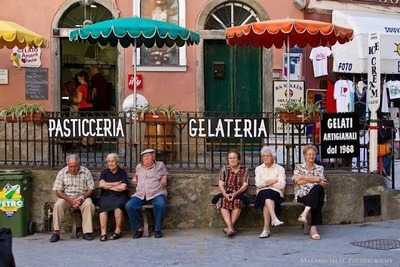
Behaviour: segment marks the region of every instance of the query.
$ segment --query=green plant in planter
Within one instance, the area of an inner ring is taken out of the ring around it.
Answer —
[[[161,113],[166,116],[169,120],[175,117],[178,112],[177,111],[174,105],[169,105],[166,107],[161,107]]]
[[[320,113],[320,101],[319,101],[315,103],[308,103],[304,105],[302,102],[294,101],[289,101],[284,105],[286,106],[275,108],[278,113],[282,112],[295,113],[300,113],[306,116],[315,115]]]
[[[145,114],[151,114],[156,117],[156,116],[163,115],[169,120],[174,119],[174,118],[177,120],[181,119],[181,112],[177,111],[174,105],[162,106],[150,106],[150,105],[137,111],[138,115],[139,118],[143,120],[145,118]]]
[[[24,117],[31,117],[31,119],[33,115],[37,113],[41,114],[45,112],[42,105],[36,104],[31,104],[19,103],[21,104],[12,105],[8,107],[4,108],[0,110],[0,117],[5,118],[10,117],[13,119],[18,119]]]

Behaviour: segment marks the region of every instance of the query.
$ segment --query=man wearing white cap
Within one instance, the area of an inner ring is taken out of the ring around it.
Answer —
[[[133,177],[133,183],[138,185],[136,187],[136,192],[128,202],[126,205],[126,209],[129,219],[132,231],[134,231],[133,238],[140,238],[143,234],[143,223],[141,213],[141,208],[146,202],[150,202],[154,207],[153,211],[155,220],[155,238],[161,238],[162,234],[161,230],[162,226],[162,222],[165,215],[166,207],[166,199],[167,193],[166,189],[167,185],[167,178],[168,172],[166,167],[163,162],[155,160],[155,149],[147,149],[141,152],[141,157],[142,161],[137,165],[135,174]]]

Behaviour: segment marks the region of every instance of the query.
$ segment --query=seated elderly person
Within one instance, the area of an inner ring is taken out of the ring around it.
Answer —
[[[103,170],[100,176],[99,186],[101,189],[101,195],[99,200],[100,212],[100,226],[101,230],[100,241],[105,241],[108,239],[107,230],[108,213],[113,211],[115,219],[115,230],[109,239],[114,240],[121,238],[123,218],[124,217],[123,210],[128,199],[127,189],[128,181],[128,176],[124,169],[120,168],[118,164],[119,159],[117,153],[111,153],[107,155],[106,160],[107,168]]]
[[[298,220],[303,223],[307,223],[311,226],[309,232],[311,239],[318,240],[321,238],[316,225],[322,224],[322,209],[325,197],[325,192],[324,187],[328,186],[328,181],[325,179],[323,166],[315,164],[317,149],[314,145],[308,145],[303,148],[304,163],[296,165],[293,178],[295,185],[295,199],[299,202],[304,204],[305,206],[304,210],[299,217]]]
[[[126,210],[130,221],[131,229],[134,233],[132,238],[139,238],[143,236],[143,223],[141,213],[142,206],[147,202],[151,203],[154,207],[155,229],[154,238],[161,238],[163,235],[161,230],[162,228],[162,222],[164,218],[166,209],[167,183],[167,169],[163,162],[155,160],[155,150],[151,149],[146,149],[141,153],[142,161],[137,165],[135,174],[134,174],[132,182],[137,185],[136,192],[128,202],[126,205]]]
[[[83,240],[93,240],[93,225],[92,218],[95,212],[95,208],[90,197],[95,186],[91,172],[86,167],[80,166],[79,156],[72,154],[66,157],[67,166],[60,170],[57,175],[53,187],[53,191],[55,191],[57,196],[57,200],[54,206],[53,215],[53,229],[54,231],[50,239],[50,242],[56,242],[60,240],[60,225],[66,209],[79,209],[82,215]]]
[[[240,197],[247,189],[248,185],[248,172],[246,168],[240,164],[240,152],[233,150],[228,152],[228,162],[227,166],[222,167],[219,176],[219,188],[221,192],[223,197],[219,205],[220,210],[227,227],[224,228],[224,232],[228,237],[232,237],[236,232],[235,225],[240,215],[243,204]]]
[[[255,207],[263,209],[264,224],[263,230],[259,236],[261,238],[266,238],[270,237],[270,224],[273,226],[278,226],[283,224],[284,222],[280,221],[277,216],[280,214],[280,206],[283,201],[284,191],[286,184],[286,177],[284,168],[275,163],[275,152],[273,148],[265,146],[261,149],[261,153],[263,164],[255,168],[255,181],[257,192]]]

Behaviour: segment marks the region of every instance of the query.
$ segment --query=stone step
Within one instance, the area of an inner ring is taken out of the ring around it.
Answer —
[[[263,225],[263,218],[262,211],[251,206],[243,209],[238,222],[237,225],[238,228],[261,228]],[[303,210],[303,205],[299,203],[293,202],[283,202],[281,212],[279,219],[285,223],[285,225],[290,226],[296,225],[301,226],[301,223],[297,221],[298,217]],[[220,213],[214,206],[209,205],[209,217],[210,221],[208,226],[212,228],[224,227],[224,223]]]

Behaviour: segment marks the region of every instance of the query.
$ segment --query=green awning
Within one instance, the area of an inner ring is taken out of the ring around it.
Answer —
[[[125,17],[123,18],[111,19],[82,27],[82,28],[71,31],[69,37],[69,41],[75,41],[86,40],[93,44],[97,42],[103,45],[108,45],[115,46],[119,43],[125,48],[131,45],[138,47],[143,45],[147,47],[152,47],[155,45],[159,47],[166,46],[171,47],[175,45],[180,46],[198,44],[200,40],[200,34],[174,24],[145,18],[135,17]]]

